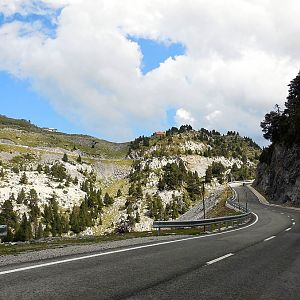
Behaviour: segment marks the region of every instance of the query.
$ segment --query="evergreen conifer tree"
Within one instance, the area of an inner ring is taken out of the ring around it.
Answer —
[[[66,153],[64,153],[62,160],[62,161],[67,162],[68,162],[68,157]]]
[[[26,196],[24,188],[22,188],[20,192],[18,194],[17,199],[17,203],[20,204],[24,203]]]
[[[79,155],[76,160],[80,165],[82,163],[82,159],[81,155]]]
[[[26,173],[24,172],[21,177],[19,183],[21,184],[25,184],[23,185],[28,184],[28,179]]]

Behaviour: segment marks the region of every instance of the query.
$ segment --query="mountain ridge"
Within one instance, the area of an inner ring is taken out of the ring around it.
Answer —
[[[154,218],[174,219],[201,201],[203,192],[210,200],[210,208],[216,205],[225,191],[227,180],[253,178],[255,166],[261,150],[259,146],[249,138],[239,136],[238,132],[228,132],[225,136],[215,130],[209,131],[205,129],[195,130],[187,124],[178,128],[174,127],[159,136],[155,134],[149,137],[140,137],[129,143],[118,144],[100,140],[92,137],[49,132],[23,120],[6,119],[0,123],[0,223],[9,223],[11,230],[10,239],[22,238],[24,240],[35,238],[54,236],[87,235],[99,235],[112,232],[143,231],[151,230]],[[216,188],[221,191],[215,198],[210,197]],[[205,181],[205,191],[203,191],[202,181]]]

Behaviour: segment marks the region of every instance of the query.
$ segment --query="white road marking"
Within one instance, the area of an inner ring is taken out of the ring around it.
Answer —
[[[291,229],[292,228],[288,228],[284,231],[290,231]]]
[[[293,222],[292,225],[295,225],[297,223]]]
[[[215,233],[207,235],[192,237],[175,240],[156,243],[128,248],[99,253],[95,254],[72,258],[61,260],[40,264],[24,267],[13,269],[8,270],[0,272],[0,276],[2,275],[19,272],[29,270],[45,267],[50,266],[57,265],[70,262],[78,261],[102,256],[131,251],[146,248],[169,244],[174,243],[182,242],[190,240],[194,240],[198,239],[207,238],[213,236],[224,234],[245,229],[254,225],[258,222],[258,218],[257,214],[253,213],[255,215],[256,219],[254,222],[244,227],[234,229],[218,233]]]
[[[206,265],[210,265],[217,262],[222,260],[235,254],[232,253],[227,254],[225,255],[210,261],[206,263]]]
[[[283,214],[285,213],[281,212],[282,215],[285,215]]]
[[[264,241],[268,241],[276,237],[277,236],[271,236],[271,237],[264,239]]]
[[[293,217],[291,220],[292,221],[294,221]]]

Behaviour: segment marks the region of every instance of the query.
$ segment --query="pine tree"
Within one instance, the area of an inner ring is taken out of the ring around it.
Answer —
[[[30,222],[28,221],[25,212],[22,217],[22,219],[19,227],[16,233],[15,238],[16,241],[26,241],[31,239],[32,237],[32,230]]]
[[[78,180],[77,176],[76,176],[73,181],[74,186],[75,185],[78,185]]]
[[[83,229],[80,224],[80,208],[77,206],[73,206],[73,208],[70,217],[70,229],[76,234],[80,233]]]
[[[23,185],[28,184],[28,179],[26,173],[24,172],[21,177],[19,183],[21,184],[25,184]]]
[[[139,212],[136,212],[135,222],[138,223],[140,223],[140,216]]]
[[[43,169],[41,164],[38,164],[37,168],[37,172],[40,174],[41,173]]]
[[[114,202],[113,198],[106,192],[105,196],[104,197],[104,204],[107,206],[112,205]]]
[[[64,153],[62,160],[62,161],[67,162],[68,162],[68,157],[66,153]]]
[[[15,194],[13,193],[11,193],[9,197],[10,202],[11,201],[15,201],[16,199],[15,198]]]
[[[212,167],[210,166],[209,165],[206,171],[205,178],[205,182],[207,183],[211,183],[213,176],[212,171]]]
[[[37,223],[37,220],[41,213],[39,208],[38,205],[38,197],[37,193],[35,189],[31,189],[29,192],[28,198],[30,211],[29,214],[31,223],[32,222]]]
[[[48,165],[45,165],[44,168],[44,173],[46,174],[50,174],[50,169]]]
[[[80,164],[82,163],[82,159],[81,155],[79,155],[76,161]]]
[[[9,227],[14,229],[16,228],[18,219],[16,213],[14,212],[12,203],[10,200],[6,200],[2,205],[0,216],[0,224],[4,224],[9,226]]]
[[[118,189],[117,194],[117,196],[118,198],[122,196],[122,193],[120,189]]]
[[[18,192],[17,200],[17,204],[23,204],[25,200],[26,196],[24,189],[23,187],[19,193]]]

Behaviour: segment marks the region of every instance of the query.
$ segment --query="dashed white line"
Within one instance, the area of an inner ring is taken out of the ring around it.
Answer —
[[[297,223],[293,222],[292,225],[295,225]]]
[[[264,239],[264,241],[268,241],[276,237],[277,236],[271,236],[271,237]]]
[[[232,253],[227,254],[225,255],[210,261],[206,263],[206,265],[210,265],[217,262],[227,258],[235,254]]]
[[[283,214],[285,213],[281,212],[282,215],[285,215]]]
[[[290,231],[291,229],[292,228],[288,228],[284,231]]]

